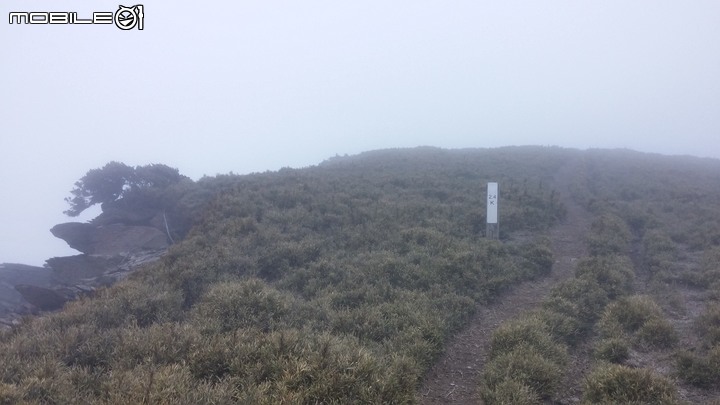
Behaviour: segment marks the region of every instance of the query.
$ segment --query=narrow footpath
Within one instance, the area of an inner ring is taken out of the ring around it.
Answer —
[[[446,351],[426,375],[422,384],[418,391],[418,402],[422,404],[477,404],[481,403],[478,391],[480,379],[488,356],[490,339],[494,330],[505,321],[513,318],[523,312],[538,307],[548,295],[553,287],[564,280],[573,277],[575,260],[587,255],[585,240],[591,220],[586,210],[571,197],[573,185],[584,182],[586,178],[583,158],[577,158],[567,162],[555,175],[552,186],[567,209],[567,215],[564,221],[553,228],[550,232],[555,261],[551,274],[542,279],[524,282],[508,291],[490,304],[478,307],[477,312],[466,329],[458,334],[449,344]]]

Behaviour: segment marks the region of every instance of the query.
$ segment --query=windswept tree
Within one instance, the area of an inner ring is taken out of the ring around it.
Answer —
[[[145,188],[155,188],[160,189],[165,188],[180,181],[186,177],[180,174],[178,169],[162,164],[151,164],[143,166],[136,166],[133,181],[130,185],[130,187],[142,189]]]
[[[137,192],[154,188],[162,189],[178,182],[186,177],[179,174],[179,170],[162,164],[152,164],[133,168],[121,162],[112,161],[99,169],[91,169],[79,180],[75,184],[75,188],[71,191],[72,197],[68,197],[64,200],[70,204],[70,209],[63,212],[69,216],[77,216],[92,205],[112,202]]]

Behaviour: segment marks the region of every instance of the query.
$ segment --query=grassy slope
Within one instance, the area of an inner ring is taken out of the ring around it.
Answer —
[[[253,400],[262,403],[413,402],[416,383],[453,333],[469,318],[475,307],[516,282],[546,273],[553,262],[543,232],[564,214],[548,184],[557,168],[582,152],[550,148],[527,148],[446,151],[429,148],[381,151],[330,160],[316,167],[244,176],[220,176],[185,185],[174,197],[190,214],[194,228],[160,262],[136,273],[131,279],[101,293],[98,297],[70,304],[64,311],[37,319],[0,338],[0,401],[129,403],[134,402],[170,402],[203,403]],[[622,211],[634,229],[646,229],[670,210],[656,199],[665,181],[701,173],[697,182],[682,182],[676,198],[684,198],[686,191],[700,196],[703,204],[697,215],[713,214],[707,187],[717,185],[717,177],[703,165],[717,167],[717,163],[688,159],[676,173],[676,160],[637,154],[587,152],[594,174],[587,189],[578,188],[578,195],[594,210]],[[503,243],[480,238],[484,228],[485,182],[500,182]],[[669,224],[667,232],[678,241],[702,249],[717,244],[713,228],[677,228]],[[620,199],[610,179],[627,185]],[[656,163],[661,162],[664,176],[656,176]]]
[[[584,347],[589,344],[593,349],[592,372],[584,383],[583,403],[678,403],[685,399],[692,403],[705,403],[718,394],[711,388],[720,382],[720,351],[718,298],[720,294],[720,267],[716,258],[720,256],[720,165],[718,161],[676,157],[671,158],[626,151],[589,151],[585,156],[588,176],[585,183],[576,185],[575,197],[587,207],[594,217],[587,243],[591,256],[578,262],[575,278],[556,287],[540,312],[528,313],[498,329],[493,336],[493,352],[483,378],[481,393],[487,403],[533,403],[562,394],[558,389],[568,359],[555,353],[568,351],[571,356],[586,356]],[[686,305],[706,307],[700,315]],[[678,342],[691,346],[687,352]],[[693,322],[696,328],[682,327]],[[692,301],[701,296],[700,303]]]
[[[243,176],[217,176],[172,191],[186,212],[195,212],[194,229],[161,260],[96,298],[70,304],[64,311],[33,321],[0,339],[0,399],[57,402],[223,402],[231,400],[268,402],[412,402],[418,379],[441,350],[446,339],[464,323],[479,302],[484,302],[515,282],[548,272],[553,261],[545,239],[534,237],[503,243],[484,239],[485,182],[495,180],[502,184],[503,233],[510,237],[519,231],[540,234],[564,213],[546,185],[566,152],[556,149],[524,148],[454,151],[420,148],[412,150],[371,152],[356,157],[333,159],[317,167]]]
[[[596,347],[596,355],[609,341],[623,342],[621,351],[628,350],[628,356],[611,360],[619,365],[610,366],[599,361],[596,370],[587,383],[589,400],[602,400],[622,401],[655,395],[665,390],[667,403],[709,403],[720,394],[720,316],[720,260],[720,161],[682,157],[668,158],[627,152],[610,155],[596,152],[593,156],[594,164],[589,205],[597,213],[613,213],[622,218],[632,231],[631,249],[637,280],[632,295],[607,308],[599,322],[598,333],[602,338]],[[633,391],[621,387],[638,386]]]

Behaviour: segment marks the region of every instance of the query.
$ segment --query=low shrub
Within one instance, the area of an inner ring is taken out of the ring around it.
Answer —
[[[0,384],[16,384],[22,380],[29,369],[28,358],[13,352],[5,351],[0,353]]]
[[[583,402],[591,404],[601,403],[606,404],[632,403],[647,404],[675,404],[676,396],[673,384],[666,378],[658,375],[647,369],[635,369],[621,365],[609,364],[598,366],[586,380]]]
[[[483,377],[483,397],[487,403],[537,403],[537,398],[548,398],[557,390],[561,379],[563,367],[567,363],[568,355],[565,346],[557,342],[550,332],[550,327],[545,321],[550,318],[543,312],[526,313],[523,317],[505,323],[494,331],[490,345],[490,361],[486,367]]]
[[[280,332],[272,332],[268,334],[250,333],[234,336],[227,341],[227,360],[229,364],[225,377],[234,380],[242,386],[262,388],[260,403],[386,403],[391,402],[406,403],[414,398],[414,386],[421,371],[417,363],[404,356],[379,356],[361,347],[358,340],[353,338],[338,338],[330,335],[287,329]],[[218,344],[215,350],[222,350],[223,345]]]
[[[232,340],[222,334],[221,336],[207,337],[197,341],[193,346],[193,349],[187,357],[187,363],[189,371],[193,377],[200,380],[215,381],[222,379],[225,375],[229,373],[232,359],[232,353],[235,348]]]
[[[533,405],[541,403],[541,400],[537,393],[529,386],[523,382],[518,381],[514,379],[506,379],[493,386],[486,389],[481,394],[486,404]]]
[[[174,363],[179,359],[184,359],[201,338],[200,332],[188,324],[165,323],[161,324],[154,324],[144,329],[134,325],[120,329],[112,335],[117,336],[112,355],[111,364],[112,368],[132,369],[140,364],[148,364],[165,365]]]
[[[710,347],[720,345],[720,305],[717,304],[708,306],[704,312],[695,320],[694,327],[698,334],[701,336],[706,347]]]
[[[679,342],[679,336],[678,334],[669,321],[664,318],[650,318],[637,330],[635,336],[639,344],[651,348],[660,349],[673,347]]]
[[[71,366],[75,366],[88,367],[92,369],[108,367],[113,356],[114,349],[118,341],[118,337],[115,334],[107,333],[85,325],[80,325],[63,330],[57,331],[57,341],[56,348],[60,349],[60,357],[64,364]],[[50,352],[52,346],[48,345],[42,349]]]
[[[705,251],[701,266],[703,279],[705,286],[720,285],[720,247],[716,247]]]
[[[576,318],[551,309],[545,308],[536,312],[548,329],[549,333],[558,340],[570,345],[574,345],[578,343],[584,331],[580,321]]]
[[[639,207],[633,204],[627,205],[629,206],[624,207],[621,213],[622,217],[633,233],[641,235],[649,228],[657,225],[658,221],[656,217],[652,214],[650,209],[646,206]]]
[[[8,352],[8,356],[0,359],[0,379],[6,382],[19,382],[24,376],[25,371],[39,359],[48,358],[54,358],[60,363],[68,366],[97,367],[105,367],[112,356],[114,346],[117,340],[116,336],[107,334],[90,324],[80,325],[74,325],[63,329],[45,330],[41,329],[44,322],[32,322],[22,326],[30,332],[28,337],[15,336],[5,347]],[[10,352],[17,356],[9,356]]]
[[[176,321],[183,317],[183,297],[181,292],[173,289],[166,283],[153,284],[136,280],[126,280],[110,289],[102,290],[99,299],[90,299],[83,301],[70,303],[66,311],[59,313],[55,316],[55,323],[76,324],[91,322],[100,329],[109,329],[121,326],[128,323],[146,326],[156,322]]]
[[[645,233],[643,237],[644,255],[645,263],[650,271],[654,274],[666,267],[666,263],[676,260],[678,253],[677,247],[670,237],[665,233],[657,229],[653,229]]]
[[[33,359],[30,360],[31,366],[34,370],[35,374],[24,378],[17,386],[22,394],[22,401],[19,403],[40,404],[53,404],[76,403],[82,402],[79,394],[75,390],[72,382],[69,378],[68,367],[61,363],[46,357],[47,358]]]
[[[580,279],[586,279],[595,281],[607,294],[608,298],[613,299],[629,294],[632,290],[632,284],[634,280],[634,275],[633,266],[630,260],[625,256],[611,255],[605,255],[603,256],[594,256],[582,260],[577,264],[576,271],[576,277]]]
[[[687,351],[682,351],[677,354],[675,363],[677,376],[686,382],[695,386],[703,388],[710,388],[720,384],[720,345],[706,355],[700,355]]]
[[[201,324],[208,320],[214,320],[212,324],[219,328],[218,332],[226,332],[241,328],[253,326],[271,330],[288,314],[293,306],[294,301],[291,295],[282,293],[270,287],[264,282],[258,279],[245,279],[247,280],[216,283],[209,287],[207,292],[200,298],[200,302],[193,309],[192,316],[197,323]]]
[[[212,383],[200,382],[194,380],[187,366],[179,364],[173,364],[158,367],[143,365],[130,370],[117,371],[116,376],[107,383],[105,396],[104,400],[99,402],[113,404],[149,404],[153,403],[162,404],[205,404],[232,403],[238,395],[239,388],[234,386],[233,382],[229,380],[216,381]]]
[[[11,405],[21,403],[22,393],[17,386],[0,382],[0,405]]]
[[[666,281],[671,282],[675,281],[695,288],[706,289],[709,287],[712,288],[708,283],[705,276],[701,270],[695,269],[689,269],[678,274],[673,274],[666,278]]]
[[[103,398],[106,394],[106,390],[107,384],[110,379],[110,375],[106,373],[102,370],[92,369],[84,367],[74,367],[69,370],[69,378],[76,390],[82,397],[86,398],[85,403],[91,403],[90,398]]]
[[[522,255],[526,262],[523,267],[529,272],[528,276],[531,278],[536,275],[546,275],[551,272],[554,261],[554,256],[550,240],[546,237],[538,238],[525,246],[522,251]]]
[[[528,387],[533,394],[541,398],[547,398],[553,395],[559,387],[562,375],[562,367],[556,363],[537,352],[533,346],[523,345],[510,352],[499,355],[487,364],[483,377],[482,396],[486,403],[498,403],[495,394],[499,391],[506,391],[509,387],[522,385]],[[532,395],[528,393],[525,397]]]
[[[608,302],[607,292],[594,280],[587,278],[585,279],[576,278],[565,281],[553,289],[549,297],[543,304],[545,308],[550,309],[565,314],[578,320],[582,328],[586,330],[593,324]]]
[[[660,308],[650,297],[644,296],[632,296],[630,297],[622,298],[608,305],[598,323],[598,327],[602,335],[606,337],[622,337],[624,333],[634,333],[640,329],[648,320],[662,318],[662,313]]]
[[[632,234],[624,221],[619,217],[613,214],[606,213],[598,217],[591,225],[591,231],[587,238],[587,242],[590,254],[594,256],[612,254],[624,254],[628,249]]]
[[[23,381],[21,386],[23,403],[38,404],[52,404],[75,403],[81,402],[80,396],[74,389],[72,383],[68,379],[59,377],[49,378],[29,377]]]
[[[622,363],[629,358],[629,348],[627,343],[624,339],[614,338],[607,338],[599,341],[595,346],[593,355],[594,354],[595,359],[607,361],[613,363]]]
[[[493,332],[490,347],[490,357],[494,358],[504,354],[510,353],[522,347],[527,347],[531,348],[538,354],[545,358],[550,360],[559,365],[564,365],[567,360],[567,351],[561,344],[557,343],[548,330],[548,326],[538,314],[529,314],[524,317],[507,322],[502,325]]]

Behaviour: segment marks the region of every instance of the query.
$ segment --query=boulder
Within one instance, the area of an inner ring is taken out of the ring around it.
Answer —
[[[22,295],[16,290],[15,285],[28,284],[49,288],[57,284],[53,271],[48,268],[8,263],[4,263],[0,265],[0,317],[13,313],[24,313],[23,309],[27,304]]]
[[[126,259],[121,256],[99,256],[82,254],[80,255],[50,258],[46,261],[47,265],[51,268],[57,280],[64,284],[74,284],[85,279],[98,277],[109,271],[116,269]]]
[[[45,267],[32,266],[28,265],[12,263],[2,263],[0,266],[0,283],[7,283],[11,285],[24,284],[30,284],[44,286],[49,286],[53,285],[57,282],[53,277],[53,273],[52,269]]]
[[[66,241],[69,246],[86,254],[103,255],[111,256],[142,251],[166,249],[168,247],[167,236],[161,231],[156,228],[148,226],[142,226],[126,225],[118,223],[101,226],[85,223],[72,222],[57,225],[51,229],[53,235]]]
[[[92,249],[92,242],[95,226],[87,223],[71,222],[59,224],[50,229],[50,232],[56,237],[65,240],[71,248],[72,248],[85,253]]]
[[[97,288],[106,287],[125,278],[138,267],[159,259],[168,248],[168,240],[164,231],[165,223],[161,213],[151,210],[134,213],[125,213],[121,210],[116,210],[102,220],[86,223],[72,222],[57,225],[51,229],[53,235],[66,241],[69,246],[83,253],[79,255],[47,259],[45,268],[7,263],[0,264],[0,328],[12,328],[24,314],[58,310],[67,302],[82,296],[93,295]],[[128,222],[120,223],[107,223],[119,219]],[[163,226],[161,230],[153,226]]]
[[[93,254],[113,255],[129,253],[133,253],[141,251],[151,251],[167,249],[168,245],[167,237],[165,233],[155,228],[147,226],[129,226],[121,224],[113,224],[96,228],[93,240]]]
[[[23,297],[28,302],[42,311],[52,311],[62,308],[64,305],[70,298],[65,296],[54,290],[33,285],[19,284],[14,287]]]

